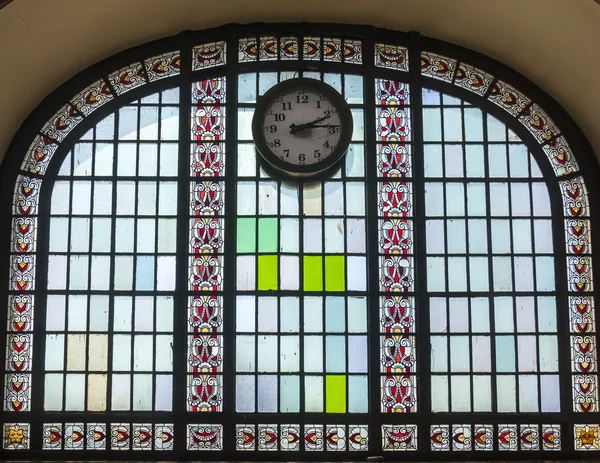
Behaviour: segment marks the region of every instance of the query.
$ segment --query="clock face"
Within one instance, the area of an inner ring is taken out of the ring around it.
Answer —
[[[293,176],[308,176],[324,171],[339,161],[347,150],[352,134],[352,117],[349,107],[341,95],[330,86],[318,80],[300,78],[285,81],[271,88],[259,101],[253,119],[253,135],[258,150],[264,159],[277,169]]]

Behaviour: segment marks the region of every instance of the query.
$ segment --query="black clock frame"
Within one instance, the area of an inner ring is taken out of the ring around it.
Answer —
[[[258,99],[252,122],[252,131],[257,150],[263,160],[279,172],[292,177],[310,177],[327,171],[340,162],[346,153],[353,134],[353,120],[350,107],[342,95],[333,87],[322,81],[309,78],[295,78],[283,81],[272,87],[262,96]],[[296,89],[311,90],[326,97],[339,112],[341,128],[341,135],[336,149],[322,162],[304,165],[295,165],[281,160],[269,147],[265,139],[263,128],[267,116],[266,112],[270,108],[277,97]]]

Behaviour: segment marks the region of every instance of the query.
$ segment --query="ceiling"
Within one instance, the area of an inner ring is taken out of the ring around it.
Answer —
[[[560,103],[580,125],[593,146],[596,154],[600,156],[600,123],[597,115],[600,104],[600,63],[598,48],[600,44],[600,6],[591,0],[348,0],[340,1],[306,0],[291,2],[276,0],[221,0],[215,3],[196,0],[129,0],[125,2],[116,0],[16,0],[0,9],[0,62],[5,64],[0,76],[0,160],[21,123],[43,98],[63,82],[92,64],[132,46],[189,29],[200,29],[235,22],[330,22],[364,24],[405,31],[411,30],[473,49],[499,60],[519,71],[541,87]]]

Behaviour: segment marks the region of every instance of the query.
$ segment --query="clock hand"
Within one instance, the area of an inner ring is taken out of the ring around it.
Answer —
[[[341,127],[341,125],[325,124],[323,125],[311,125],[303,128],[313,129],[314,128],[332,128]]]
[[[331,117],[331,114],[321,117],[309,122],[297,125],[295,124],[291,124],[290,126],[291,132],[289,133],[294,134],[295,134],[299,131],[303,130],[310,127],[311,126]]]

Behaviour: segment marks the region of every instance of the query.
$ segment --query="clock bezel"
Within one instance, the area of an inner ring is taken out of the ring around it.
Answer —
[[[252,133],[256,148],[263,160],[278,171],[293,177],[309,177],[318,175],[328,170],[341,161],[348,149],[353,133],[353,119],[350,107],[342,95],[334,88],[328,84],[316,79],[300,77],[283,81],[273,86],[258,99],[252,121]],[[281,160],[268,146],[264,136],[263,126],[267,117],[266,113],[278,96],[300,89],[310,90],[325,96],[339,112],[341,131],[340,138],[336,148],[324,161],[306,165],[295,165]]]

